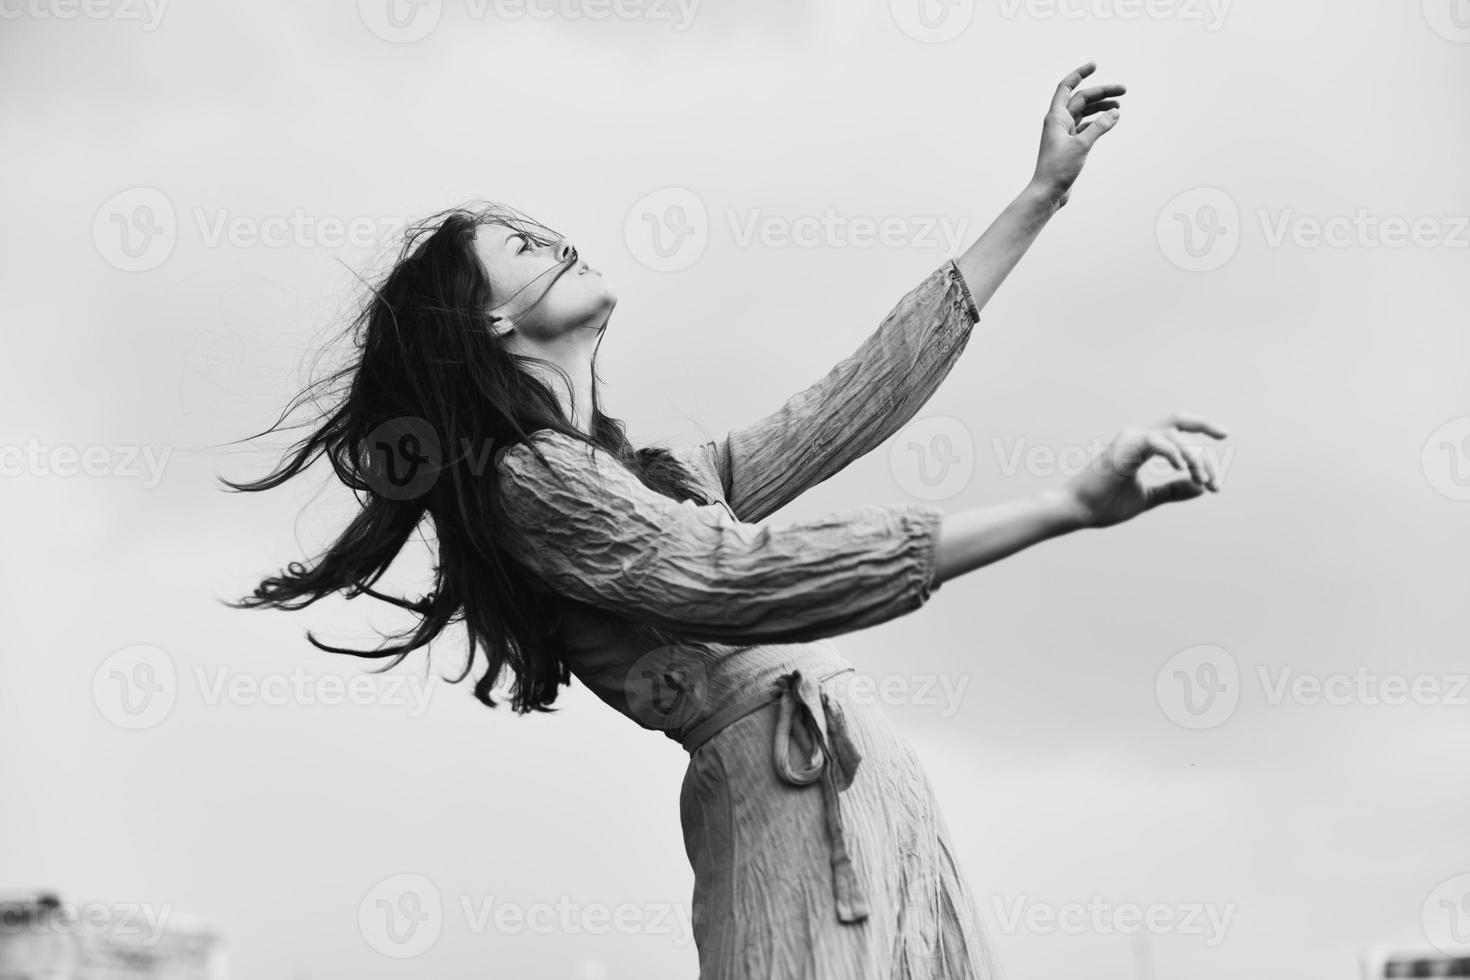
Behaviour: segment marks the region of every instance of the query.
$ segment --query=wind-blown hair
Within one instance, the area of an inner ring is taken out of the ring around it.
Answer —
[[[391,271],[373,288],[347,331],[353,349],[349,363],[300,391],[270,428],[248,440],[286,429],[310,427],[269,474],[253,482],[220,481],[235,491],[264,491],[281,485],[324,456],[361,505],[355,517],[323,554],[311,562],[291,562],[281,574],[265,578],[248,597],[227,604],[235,608],[301,609],[333,593],[370,596],[418,615],[418,624],[368,651],[329,645],[306,633],[311,644],[329,652],[388,660],[386,670],[438,637],[450,623],[465,622],[469,652],[457,682],[467,678],[481,655],[487,661],[472,690],[488,707],[503,670],[511,673],[510,700],[515,711],[548,710],[569,677],[555,598],[501,547],[496,532],[505,519],[494,469],[494,453],[547,428],[607,450],[648,487],[675,500],[703,499],[686,469],[662,448],[633,449],[621,423],[600,411],[594,351],[591,439],[572,427],[554,393],[524,363],[550,363],[510,351],[492,331],[490,311],[510,299],[497,294],[474,250],[475,228],[488,223],[508,225],[543,246],[561,237],[511,209],[493,205],[449,210],[410,225]],[[385,594],[374,587],[427,516],[432,520],[438,550],[432,591],[416,600]],[[574,255],[528,287],[545,290],[577,261]],[[305,420],[286,423],[308,406],[315,410]]]

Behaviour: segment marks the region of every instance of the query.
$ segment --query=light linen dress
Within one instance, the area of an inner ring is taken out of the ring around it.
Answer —
[[[757,523],[887,439],[916,413],[955,364],[979,315],[961,275],[950,261],[913,288],[852,355],[768,417],[701,446],[666,445],[695,476],[707,503],[678,502],[650,490],[605,452],[548,429],[526,442],[502,449],[496,456],[510,527],[503,530],[509,550],[561,604],[570,671],[600,698],[642,726],[663,732],[692,751],[680,799],[685,845],[695,878],[692,912],[702,980],[949,980],[998,976],[926,773],[870,696],[850,693],[851,669],[829,638],[899,617],[922,606],[934,591],[936,540],[943,511],[925,504],[874,504],[795,523]]]

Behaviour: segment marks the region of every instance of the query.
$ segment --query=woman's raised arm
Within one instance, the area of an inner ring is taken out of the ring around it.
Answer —
[[[1116,98],[1124,93],[1123,85],[1098,86],[1077,91],[1076,86],[1095,69],[1090,63],[1071,73],[1058,87],[1045,120],[1036,169],[1029,184],[957,261],[947,262],[904,296],[871,336],[816,383],[788,399],[777,411],[701,446],[707,463],[719,475],[729,506],[741,521],[759,521],[878,446],[914,417],[952,369],[966,345],[980,311],[1067,197],[1093,144],[1118,118]]]

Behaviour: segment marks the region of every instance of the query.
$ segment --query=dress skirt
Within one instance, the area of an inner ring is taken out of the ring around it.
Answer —
[[[1000,976],[969,891],[954,859],[950,835],[919,759],[872,698],[870,685],[852,697],[848,673],[822,682],[822,690],[837,703],[862,758],[851,784],[838,796],[845,839],[869,913],[863,922],[842,923],[837,913],[825,801],[819,785],[793,786],[778,776],[771,754],[779,713],[775,705],[753,712],[720,731],[693,753],[681,791],[681,817],[687,853],[695,874],[692,921],[699,952],[701,980],[991,980]]]

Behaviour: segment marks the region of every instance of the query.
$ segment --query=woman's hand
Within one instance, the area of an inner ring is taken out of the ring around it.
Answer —
[[[1125,93],[1126,87],[1120,84],[1094,86],[1077,91],[1076,87],[1096,69],[1095,63],[1089,62],[1070,74],[1059,84],[1044,122],[1038,160],[1032,185],[1059,208],[1067,202],[1071,187],[1080,174],[1088,153],[1097,140],[1116,125],[1120,114],[1117,98]]]
[[[1185,445],[1179,438],[1181,433],[1201,433],[1216,439],[1225,438],[1226,431],[1201,418],[1176,414],[1150,429],[1124,429],[1099,456],[1061,490],[1064,506],[1077,527],[1101,528],[1118,524],[1161,504],[1192,499],[1208,491],[1219,491],[1219,478],[1212,460],[1198,447]],[[1183,476],[1156,486],[1144,487],[1138,472],[1154,456],[1165,458]]]

